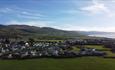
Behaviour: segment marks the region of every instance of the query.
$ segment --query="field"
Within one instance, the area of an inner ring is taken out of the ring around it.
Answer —
[[[112,50],[108,48],[105,48],[101,45],[84,45],[84,47],[89,48],[95,48],[97,50],[107,53],[106,57],[115,57],[115,53],[113,53],[109,50]],[[78,49],[77,46],[74,46],[73,49],[76,51],[80,51],[79,47]]]
[[[0,70],[106,70],[104,69],[109,70],[115,70],[115,59],[106,59],[98,57],[81,57],[79,58],[73,58],[61,59],[45,58],[36,59],[20,60],[0,60]]]
[[[60,59],[48,58],[42,58],[34,59],[18,60],[0,60],[0,70],[115,70],[115,59],[110,58],[94,57],[77,57],[75,58],[64,58]],[[94,48],[100,50],[101,50],[107,53],[107,56],[115,56],[115,54],[110,51],[110,50],[106,48],[102,48],[104,47],[100,45],[85,45],[85,47],[90,48]],[[78,51],[81,49],[74,47],[74,50]]]
[[[109,70],[114,70],[115,68],[115,59],[96,57],[78,57],[76,58],[65,58],[61,59],[45,58],[32,59],[22,60],[0,60],[0,70],[106,70],[104,69]],[[98,49],[99,50],[104,50],[105,53],[106,51],[108,55],[106,56],[115,56],[115,54],[111,53],[109,50],[105,51],[107,48],[104,48],[100,45],[85,45],[85,47]],[[79,48],[74,47],[74,50],[79,51]]]

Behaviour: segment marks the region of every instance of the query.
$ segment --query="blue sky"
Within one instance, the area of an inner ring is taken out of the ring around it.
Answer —
[[[0,24],[8,25],[12,24],[23,25],[27,25],[43,27],[51,27],[66,30],[73,30],[90,31],[102,31],[111,32],[115,32],[115,0],[0,0]]]

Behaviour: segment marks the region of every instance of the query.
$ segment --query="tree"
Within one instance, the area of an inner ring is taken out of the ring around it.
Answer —
[[[29,38],[28,41],[29,45],[32,46],[33,46],[33,45],[35,41],[33,38]]]

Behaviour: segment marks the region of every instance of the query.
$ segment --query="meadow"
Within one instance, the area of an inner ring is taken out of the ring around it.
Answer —
[[[106,70],[104,69],[109,70],[115,70],[115,59],[107,59],[99,57],[79,57],[77,58],[71,58],[63,59],[65,58],[61,59],[45,58],[34,59],[20,60],[0,60],[0,70]]]

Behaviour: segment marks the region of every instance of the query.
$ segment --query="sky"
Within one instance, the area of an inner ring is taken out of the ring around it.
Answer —
[[[15,24],[18,25],[26,25],[42,27],[51,27],[64,30],[84,31],[98,31],[111,32],[115,32],[115,0],[0,0],[0,24],[7,25]]]

